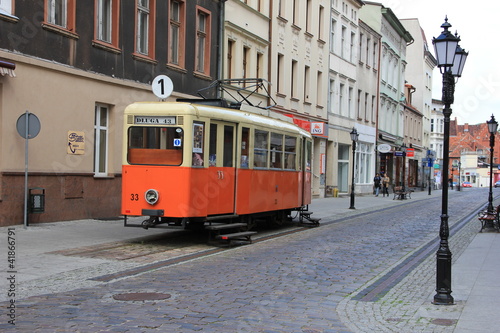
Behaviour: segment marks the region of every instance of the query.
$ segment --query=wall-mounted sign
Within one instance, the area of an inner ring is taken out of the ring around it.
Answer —
[[[380,144],[377,146],[377,150],[381,153],[387,153],[391,151],[391,146],[388,144]]]
[[[414,154],[414,148],[407,148],[406,151],[406,156],[408,157],[412,157],[416,156]]]
[[[84,132],[82,131],[68,131],[68,138],[67,153],[73,155],[83,155],[85,151],[85,143]]]
[[[310,125],[311,126],[310,131],[311,134],[317,136],[326,136],[325,125],[325,123],[323,122],[311,122]]]

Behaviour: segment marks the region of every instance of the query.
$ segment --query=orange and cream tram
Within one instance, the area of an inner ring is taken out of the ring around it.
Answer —
[[[291,118],[263,109],[243,105],[238,109],[216,106],[225,101],[219,100],[193,100],[184,102],[144,102],[131,104],[125,109],[122,178],[122,213],[125,217],[125,226],[141,226],[145,228],[172,225],[182,225],[186,227],[200,227],[208,222],[220,220],[227,223],[240,222],[251,225],[256,218],[279,223],[286,220],[293,210],[303,210],[311,201],[311,157],[312,139],[310,133],[296,126]],[[149,216],[141,225],[127,224],[127,216]]]

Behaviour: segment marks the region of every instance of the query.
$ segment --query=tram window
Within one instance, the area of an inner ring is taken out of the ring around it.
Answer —
[[[310,141],[306,141],[306,145],[305,160],[306,165],[305,170],[309,172],[311,172],[311,168],[312,152],[312,142]]]
[[[210,127],[209,148],[209,166],[216,166],[217,160],[216,150],[217,148],[217,124],[211,124]]]
[[[193,122],[193,133],[192,166],[203,166],[204,162],[204,146],[203,142],[204,138],[204,122]]]
[[[224,167],[233,167],[234,144],[234,127],[225,125],[224,128],[224,146],[223,163]]]
[[[295,170],[296,168],[296,147],[297,141],[296,137],[290,136],[285,135],[285,169],[291,170]]]
[[[248,158],[249,146],[249,137],[250,129],[248,128],[243,127],[242,130],[241,151],[241,160],[240,167],[243,168],[248,168],[249,164]]]
[[[260,130],[255,130],[255,134],[254,155],[254,166],[258,168],[266,168],[267,166],[268,144],[268,140],[269,132]]]
[[[283,164],[282,162],[283,154],[283,134],[271,133],[271,141],[270,148],[271,157],[270,155],[271,168],[274,168],[281,169]]]
[[[128,129],[128,150],[127,159],[130,164],[145,164],[168,165],[180,165],[182,162],[182,150],[183,132],[182,128],[176,127],[145,127],[135,126]]]

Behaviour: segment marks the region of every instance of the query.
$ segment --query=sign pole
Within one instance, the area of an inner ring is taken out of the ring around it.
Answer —
[[[24,206],[24,227],[26,228],[28,225],[28,153],[29,131],[29,111],[26,111],[25,122],[25,182],[24,187],[25,185]]]

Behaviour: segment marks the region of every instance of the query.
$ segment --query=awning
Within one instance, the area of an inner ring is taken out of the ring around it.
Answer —
[[[16,76],[14,70],[16,66],[15,63],[6,61],[4,60],[0,60],[0,75],[3,76],[7,75],[11,77],[15,77]]]

